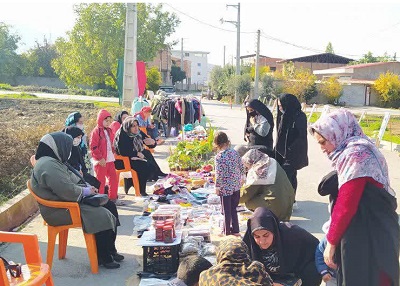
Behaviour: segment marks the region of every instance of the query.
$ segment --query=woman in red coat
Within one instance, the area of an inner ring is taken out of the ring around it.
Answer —
[[[399,285],[399,226],[396,211],[397,204],[394,192],[390,186],[387,163],[383,155],[363,132],[354,115],[346,109],[342,109],[322,117],[310,127],[310,131],[317,141],[323,152],[327,154],[338,174],[339,191],[334,210],[331,215],[331,223],[327,235],[327,244],[324,254],[324,261],[329,267],[334,268],[338,267],[338,285],[351,285],[380,286]]]

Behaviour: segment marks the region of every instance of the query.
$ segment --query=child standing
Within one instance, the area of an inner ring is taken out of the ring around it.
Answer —
[[[220,196],[224,217],[224,234],[227,235],[233,234],[234,235],[239,235],[239,225],[236,207],[238,206],[240,197],[240,189],[243,183],[244,171],[244,166],[238,153],[234,150],[230,148],[230,142],[227,136],[224,132],[216,132],[213,143],[218,152],[215,158],[215,165],[216,177],[215,182],[216,194]]]
[[[316,249],[315,255],[315,259],[316,267],[318,271],[321,275],[323,280],[326,284],[326,286],[336,286],[337,282],[336,277],[337,271],[328,267],[324,261],[324,256],[323,256],[326,246],[327,242],[326,235],[320,242]],[[329,213],[332,214],[338,195],[338,176],[336,171],[332,171],[325,176],[324,176],[319,184],[318,189],[318,193],[322,196],[330,195],[329,196],[330,203],[328,209]],[[328,231],[330,226],[331,218],[323,225],[322,229],[326,234]]]
[[[323,254],[327,243],[326,236],[320,241],[320,242],[316,249],[315,255],[315,259],[316,267],[318,271],[321,275],[322,276],[322,280],[326,283],[326,286],[335,286],[337,285],[336,274],[336,270],[329,268],[324,261],[324,257]]]
[[[116,170],[114,164],[115,160],[112,147],[113,145],[114,135],[112,131],[109,127],[112,122],[111,114],[103,109],[99,111],[97,118],[97,125],[92,132],[90,142],[91,155],[95,162],[94,167],[96,177],[101,183],[99,190],[100,194],[104,194],[105,183],[107,178],[109,182],[109,199],[117,203],[118,179],[117,181]]]

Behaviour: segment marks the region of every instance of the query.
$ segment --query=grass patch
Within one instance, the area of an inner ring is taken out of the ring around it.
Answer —
[[[367,136],[371,138],[376,139],[380,129],[383,120],[383,116],[373,115],[369,115],[367,114],[360,123],[363,131]],[[392,116],[387,127],[382,140],[390,142],[397,144],[400,144],[400,117]],[[321,117],[321,112],[314,112],[309,122],[313,123]],[[361,115],[356,114],[357,120]],[[307,113],[307,119],[310,113]]]
[[[37,99],[37,96],[32,94],[26,93],[22,92],[24,93],[16,94],[0,94],[0,98],[4,98],[17,99]]]
[[[313,113],[309,121],[311,123],[313,123],[317,121],[321,115],[321,112],[313,112]],[[309,118],[309,114],[311,113],[306,113],[307,119]]]
[[[0,83],[0,89],[5,90],[12,90],[13,89],[11,85],[9,84]]]
[[[103,108],[107,109],[113,116],[123,108],[114,103],[101,103],[98,107],[92,102],[84,102],[73,100],[62,100],[38,98],[32,96],[16,94],[18,95],[0,95],[0,122],[2,122],[2,131],[0,134],[0,148],[1,152],[0,169],[0,204],[18,194],[26,188],[26,180],[30,178],[31,168],[29,161],[30,156],[35,154],[40,138],[47,133],[61,130],[64,126],[65,119],[72,112],[78,111],[83,115],[85,122],[85,132],[89,138],[90,133],[96,125],[98,111]]]
[[[95,107],[104,109],[112,107],[110,108],[121,108],[122,111],[123,107],[120,106],[119,103],[113,102],[104,102],[96,101],[94,102],[87,102],[89,103],[93,103]]]

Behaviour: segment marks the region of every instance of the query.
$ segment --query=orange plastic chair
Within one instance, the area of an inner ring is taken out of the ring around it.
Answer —
[[[66,255],[66,251],[68,236],[68,230],[71,228],[82,228],[82,224],[80,212],[79,204],[75,202],[59,202],[46,200],[39,197],[32,191],[30,180],[28,180],[27,185],[28,189],[33,196],[39,204],[49,207],[56,208],[68,209],[72,222],[70,225],[56,226],[51,226],[47,224],[48,230],[48,240],[47,259],[47,263],[51,269],[52,265],[56,238],[59,233],[59,246],[58,255],[59,259],[64,259]],[[91,267],[91,272],[94,274],[98,273],[98,262],[96,242],[94,234],[90,234],[83,231],[90,263]]]
[[[146,127],[139,127],[140,130],[148,136],[147,130]],[[148,146],[144,145],[145,149],[149,150],[152,154],[153,152],[154,154],[155,150],[154,148],[149,148]]]
[[[15,278],[8,274],[7,274],[5,266],[2,260],[0,260],[0,285],[8,286],[11,285],[41,285],[46,284],[46,286],[52,286],[54,285],[52,276],[49,265],[42,263],[37,236],[33,234],[16,233],[0,231],[0,242],[17,243],[21,243],[24,249],[25,259],[27,264],[22,265],[22,275]]]
[[[140,188],[138,176],[136,171],[131,168],[130,159],[129,157],[120,155],[114,154],[115,160],[119,160],[123,161],[124,169],[118,170],[116,170],[118,182],[120,178],[120,174],[123,172],[131,172],[132,178],[136,196],[141,196],[140,193]]]

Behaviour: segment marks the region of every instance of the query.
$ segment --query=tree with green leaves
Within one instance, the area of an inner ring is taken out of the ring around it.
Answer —
[[[67,38],[59,38],[56,42],[56,46],[59,57],[53,61],[52,65],[59,76],[69,86],[75,86],[79,84],[95,84],[104,83],[115,88],[116,82],[117,59],[123,58],[124,53],[126,6],[122,3],[91,3],[89,4],[79,4],[74,7],[77,19],[73,29],[67,33]],[[137,32],[137,61],[151,61],[155,56],[157,51],[174,43],[167,43],[166,39],[173,33],[180,22],[175,13],[162,12],[162,4],[155,5],[142,3],[137,3],[138,12],[137,21],[138,25]]]
[[[236,87],[236,91],[239,97],[241,103],[244,101],[248,94],[249,96],[251,89],[252,78],[251,78],[250,74],[242,74],[244,75],[236,76],[235,77],[236,81],[235,85]]]
[[[337,103],[338,99],[341,97],[343,89],[342,85],[338,81],[337,77],[333,76],[332,76],[327,79],[323,79],[318,87],[318,92],[322,94],[327,98],[328,102],[328,103],[333,104]]]
[[[11,78],[17,74],[18,70],[18,64],[19,58],[16,51],[18,47],[18,43],[20,39],[18,35],[11,32],[9,26],[2,22],[0,22],[0,82]]]
[[[367,52],[367,53],[363,55],[363,57],[356,61],[353,61],[348,64],[350,65],[367,63],[382,62],[396,61],[396,52],[393,56],[393,57],[388,55],[386,51],[382,56],[374,56],[372,52],[370,51]]]
[[[172,83],[174,86],[176,82],[180,82],[185,79],[186,79],[186,75],[185,71],[182,71],[181,68],[175,65],[172,65],[170,74],[172,78]]]
[[[28,51],[21,55],[22,60],[21,73],[27,76],[52,77],[58,77],[51,65],[52,60],[56,58],[57,56],[55,45],[50,44],[45,36],[42,44],[36,41],[36,46]]]
[[[274,77],[268,74],[264,74],[261,78],[261,83],[260,98],[264,98],[265,99],[264,102],[266,102],[270,100],[275,94],[276,96],[275,92],[274,81],[275,81]]]
[[[219,100],[224,96],[228,95],[227,87],[229,78],[230,78],[235,74],[235,70],[233,66],[231,65],[227,65],[224,67],[216,66],[212,69],[210,77],[210,85],[214,93],[217,96],[217,100]]]
[[[156,92],[159,88],[159,87],[162,82],[162,80],[161,73],[159,72],[157,67],[153,67],[147,70],[146,71],[147,82],[146,85],[146,89]]]
[[[325,52],[328,53],[334,54],[334,51],[333,46],[331,42],[329,42],[326,47]]]

